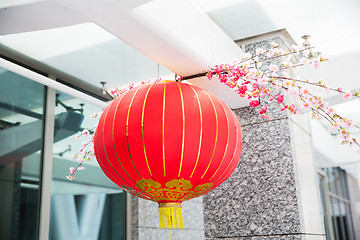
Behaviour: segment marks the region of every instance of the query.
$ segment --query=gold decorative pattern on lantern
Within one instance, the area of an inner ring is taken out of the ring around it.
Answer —
[[[193,189],[192,190],[193,186],[190,181],[183,179],[174,179],[170,181],[166,182],[165,186],[163,186],[158,182],[157,182],[152,179],[141,179],[136,182],[136,186],[139,190],[126,186],[120,186],[128,192],[134,195],[144,199],[155,201],[163,201],[180,202],[201,196],[209,192],[213,185],[213,183],[206,183],[198,186]]]
[[[213,185],[213,183],[207,183],[200,185],[195,188],[194,191],[191,191],[185,196],[181,199],[180,200],[182,201],[189,200],[193,198],[195,198],[203,195],[210,191]]]
[[[149,200],[165,200],[164,195],[161,188],[161,184],[157,182],[152,179],[141,179],[136,182],[136,187],[142,190],[144,193],[152,198],[152,199]]]
[[[166,199],[170,201],[177,201],[185,196],[193,186],[189,180],[186,180],[182,178],[183,179],[174,179],[168,182],[166,182],[164,190],[166,195]]]
[[[146,200],[152,200],[151,197],[150,197],[146,195],[143,194],[145,193],[136,190],[128,186],[122,185],[121,184],[121,188],[125,190],[127,192],[133,195]]]

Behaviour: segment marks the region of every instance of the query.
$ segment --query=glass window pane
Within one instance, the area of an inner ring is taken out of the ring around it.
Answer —
[[[324,191],[324,183],[325,177],[318,175],[318,181],[320,193],[321,202],[323,217],[325,232],[327,240],[328,239],[330,239],[330,233],[328,219],[328,214],[330,214],[331,213],[327,211],[329,207],[329,206],[326,205],[326,201],[325,196],[326,198]]]
[[[75,173],[76,180],[70,181],[65,177],[69,174],[69,168],[77,166],[80,162],[77,160],[73,159],[74,154],[79,152],[82,144],[86,144],[90,141],[91,136],[76,138],[83,129],[89,129],[91,134],[95,131],[94,127],[99,119],[91,119],[89,115],[103,111],[100,108],[91,104],[58,91],[55,112],[55,119],[53,161],[51,217],[51,225],[50,234],[52,240],[73,239],[125,239],[125,193],[115,184],[104,175],[95,158],[83,162],[82,166],[86,169]]]
[[[339,213],[338,205],[336,199],[335,199],[332,197],[330,197],[331,211],[331,216],[333,227],[334,232],[334,236],[336,240],[340,240],[341,238],[341,233],[340,235],[339,231],[340,233],[339,226],[338,222],[339,223],[338,219]]]
[[[43,133],[44,95],[45,91],[44,86],[18,75],[1,68],[0,69],[0,153],[0,215],[2,220],[0,222],[0,239],[22,239],[26,240],[37,239],[39,216],[39,184],[40,168],[42,159]]]
[[[328,187],[330,193],[331,192],[336,194],[337,193],[336,188],[336,173],[334,168],[329,168],[327,169],[326,170],[326,177],[329,188]]]

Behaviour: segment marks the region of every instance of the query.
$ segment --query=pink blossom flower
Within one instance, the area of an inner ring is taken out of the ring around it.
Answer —
[[[275,55],[276,53],[275,48],[274,50],[273,48],[269,50],[267,54],[267,58],[268,56],[269,58]]]
[[[340,125],[336,122],[334,123],[333,123],[331,127],[330,126],[329,131],[333,131],[338,129]]]
[[[275,65],[273,64],[269,66],[268,69],[273,72],[275,72],[279,71],[279,70],[278,66]]]
[[[286,81],[283,83],[284,87],[286,87],[288,88],[294,85],[292,81]]]
[[[301,87],[300,91],[302,95],[307,96],[310,94],[310,91],[308,87],[303,87],[305,86]]]
[[[354,124],[353,120],[346,120],[345,123],[345,127],[350,128],[351,128],[355,125]]]
[[[208,80],[211,80],[213,76],[212,70],[211,72],[210,70],[207,74]]]
[[[265,114],[267,112],[267,108],[268,109],[266,105],[265,105],[261,107],[261,109],[259,113],[261,114]]]
[[[321,118],[318,114],[314,113],[311,113],[311,118],[313,119],[320,120]]]
[[[259,101],[255,100],[251,100],[253,101],[250,101],[249,105],[253,107],[255,107],[259,106]]]
[[[333,115],[336,113],[334,108],[330,108],[332,107],[328,108],[327,109],[326,113],[332,116]]]
[[[226,83],[227,79],[227,75],[225,74],[219,74],[218,77],[220,81],[221,82]]]
[[[69,175],[65,177],[71,181],[76,178],[72,175]]]
[[[292,51],[296,53],[300,51],[300,47],[296,45],[291,45],[291,49],[294,50]]]
[[[279,94],[275,96],[275,100],[276,99],[278,104],[281,104],[284,100],[284,96],[280,94]]]
[[[70,167],[69,170],[70,170],[70,174],[74,174],[75,171],[74,167]]]
[[[269,43],[271,47],[272,46],[274,48],[278,47],[279,45],[279,44],[273,41]]]
[[[246,53],[242,55],[242,60],[250,59],[251,58],[251,54],[250,53]]]
[[[81,166],[80,166],[76,169],[79,170],[84,170],[86,168]]]
[[[288,108],[290,111],[291,112],[294,114],[296,114],[298,110],[296,109],[294,104],[293,104],[289,106],[288,107]]]
[[[306,64],[310,63],[310,61],[306,58],[304,57],[299,60],[300,62],[301,63],[305,65]]]
[[[352,96],[353,95],[349,92],[345,92],[343,96],[344,99],[347,100],[351,98]]]
[[[258,77],[257,83],[260,85],[266,85],[268,83],[268,79],[265,77],[260,77],[259,79]]]
[[[256,51],[256,55],[260,55],[264,53],[265,51],[261,48],[257,48]]]
[[[262,118],[266,118],[269,122],[272,118],[273,120],[273,116],[270,116],[266,114],[262,114],[261,117]]]
[[[87,136],[90,134],[89,130],[85,129],[82,131],[82,135]]]
[[[274,81],[273,83],[275,88],[280,89],[282,86],[282,84],[278,81]]]
[[[311,104],[308,102],[304,102],[302,106],[304,110],[306,110],[311,108]]]
[[[246,85],[242,85],[238,87],[239,88],[234,91],[239,94],[240,95],[241,95],[245,94],[247,90],[247,86]]]
[[[297,97],[298,95],[298,89],[294,87],[290,87],[286,90],[286,94],[290,96]]]

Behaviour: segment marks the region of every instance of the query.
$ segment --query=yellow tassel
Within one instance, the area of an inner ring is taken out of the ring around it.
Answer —
[[[183,221],[182,217],[181,204],[179,203],[159,203],[159,220],[160,228],[177,228],[182,229],[183,227]]]

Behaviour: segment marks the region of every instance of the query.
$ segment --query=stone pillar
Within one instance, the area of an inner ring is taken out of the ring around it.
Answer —
[[[158,207],[157,203],[141,199],[136,197],[132,197],[133,221],[132,223],[133,227],[133,240],[169,240],[171,235],[171,240],[204,240],[204,232],[203,209],[203,201],[202,197],[183,202],[182,205],[182,209],[184,229],[172,229],[171,234],[169,229],[159,229]]]
[[[243,139],[243,151],[239,164],[230,178],[216,189],[204,196],[204,209],[205,239],[210,240],[222,239],[231,240],[241,240],[316,239],[325,239],[320,204],[320,197],[317,185],[317,176],[312,159],[311,136],[307,118],[300,113],[294,117],[282,112],[277,104],[269,104],[269,114],[275,117],[270,121],[260,118],[258,111],[251,107],[242,108],[234,111],[241,122]]]

